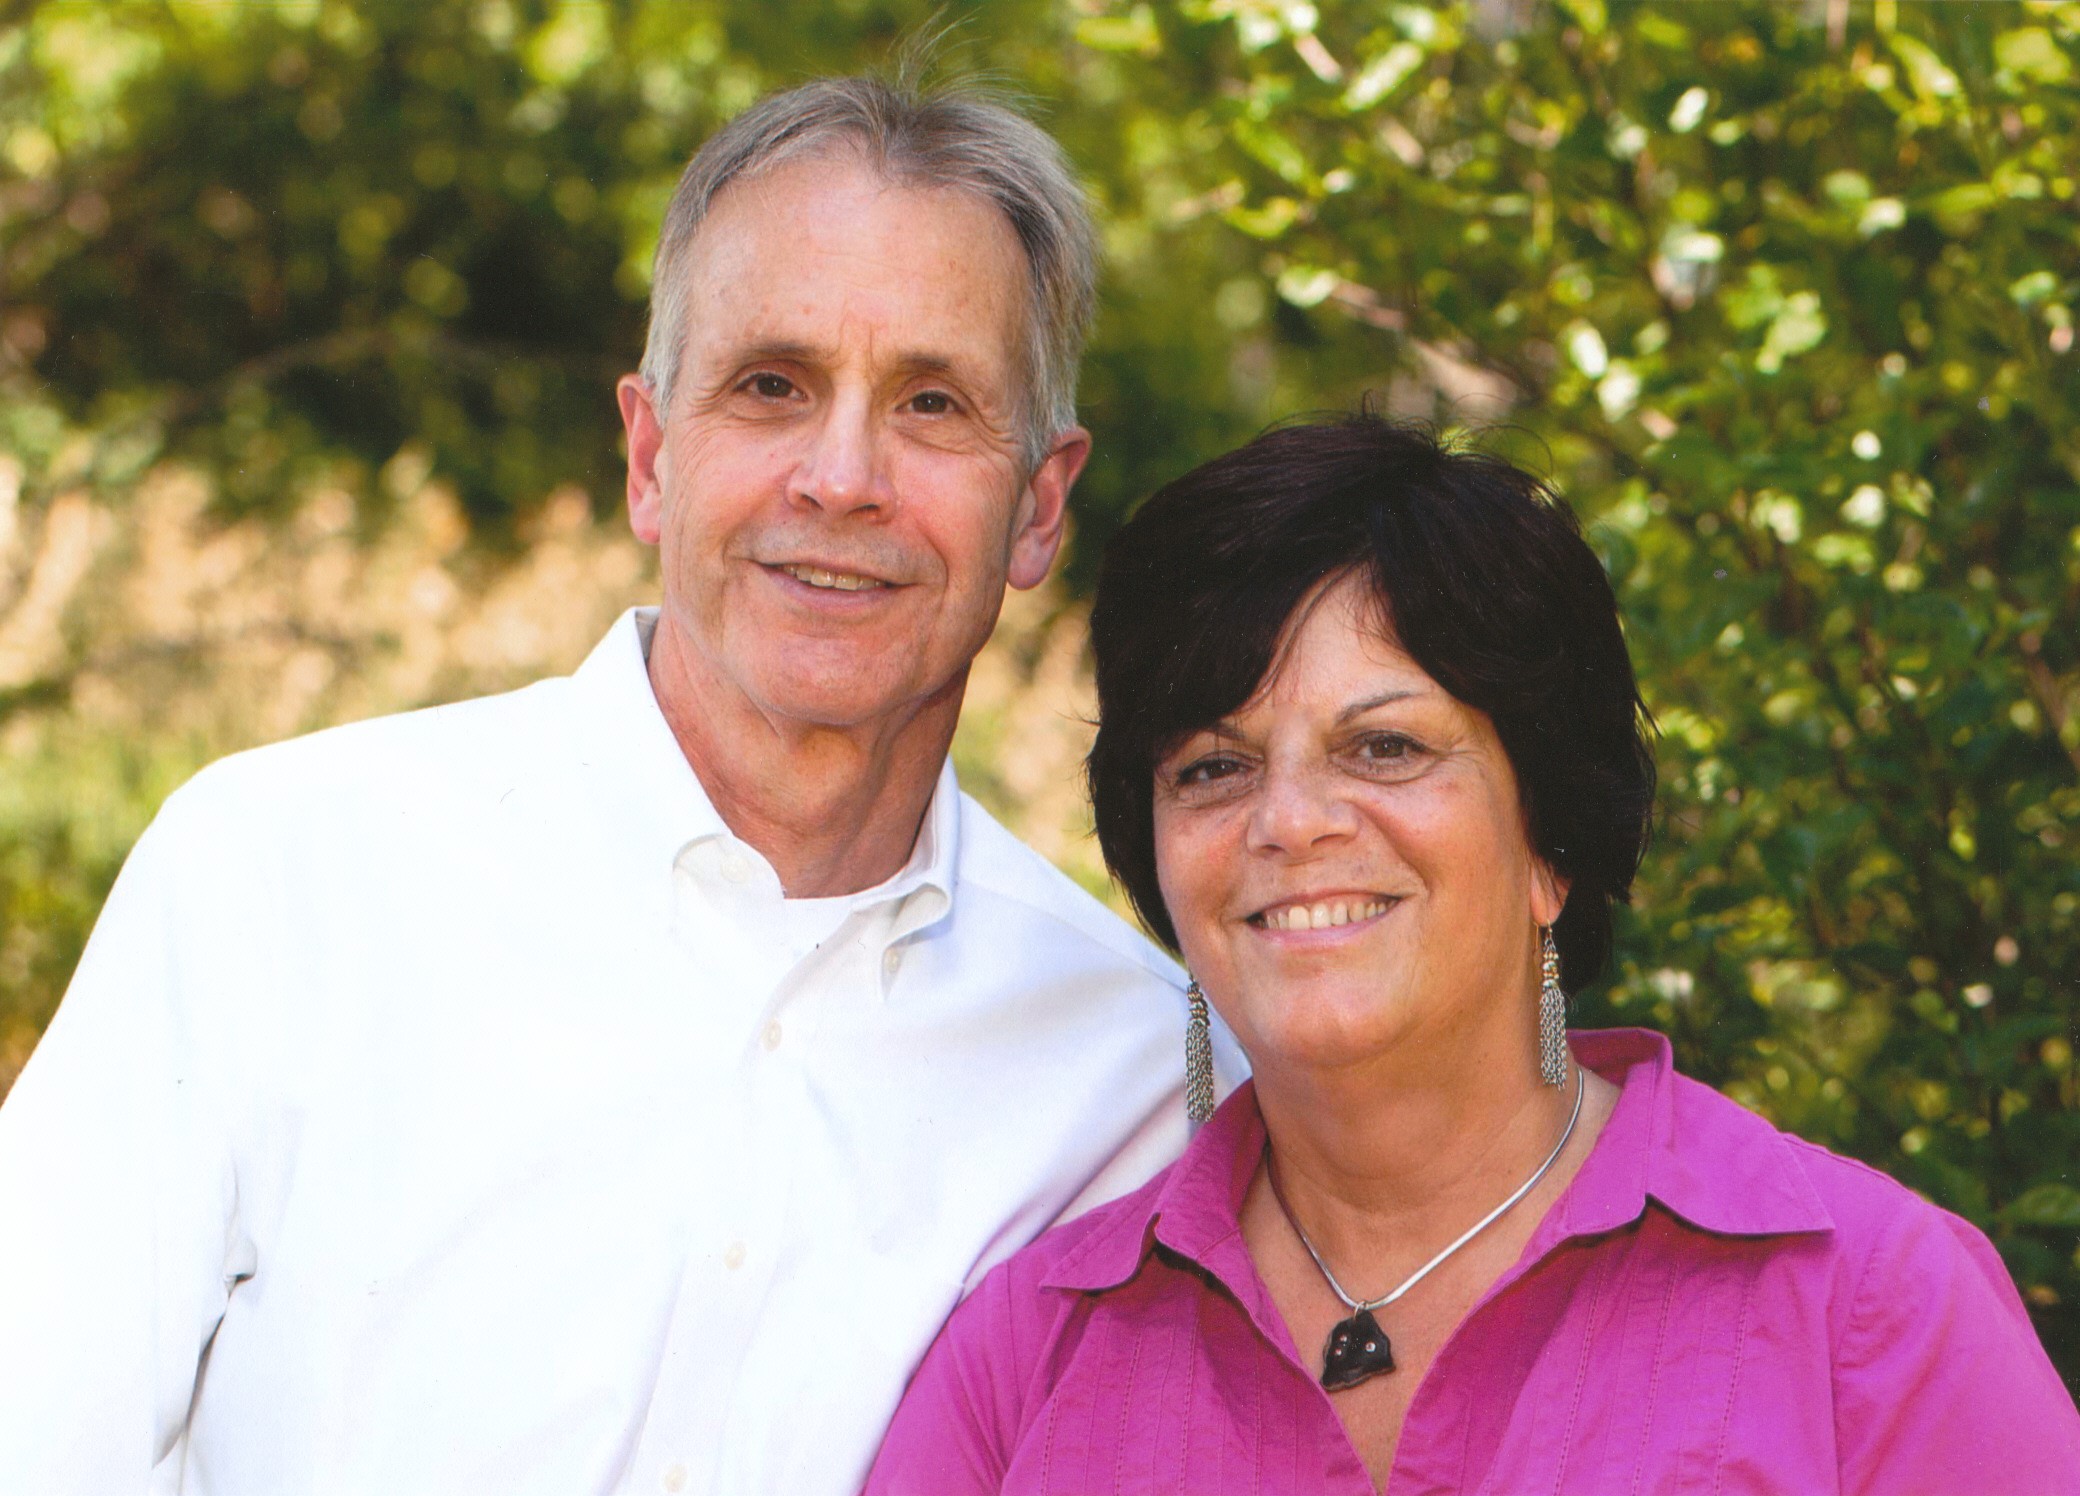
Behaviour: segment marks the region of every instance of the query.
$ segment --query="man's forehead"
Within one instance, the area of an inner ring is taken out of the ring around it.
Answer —
[[[688,340],[706,359],[771,357],[823,364],[866,353],[877,363],[925,373],[970,371],[1014,361],[1027,291],[1023,252],[996,206],[964,192],[895,183],[857,161],[813,159],[784,165],[726,189],[695,239],[683,271],[695,307]]]
[[[965,257],[998,269],[1024,270],[1024,250],[1002,208],[987,197],[961,187],[900,179],[852,151],[834,154],[820,153],[781,161],[719,189],[689,243],[690,261],[715,260],[776,244],[811,256],[848,257],[900,249],[938,233],[959,241]]]
[[[712,329],[717,335],[709,340],[711,354],[735,360],[769,360],[814,366],[839,362],[849,354],[846,345],[837,338],[788,336],[753,323]],[[877,361],[910,374],[951,374],[961,372],[975,363],[975,350],[919,342],[909,344],[900,328],[893,333],[867,332],[862,339]]]

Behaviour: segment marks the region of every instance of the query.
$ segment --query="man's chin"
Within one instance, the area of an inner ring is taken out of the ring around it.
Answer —
[[[968,672],[966,659],[947,669],[945,643],[887,630],[801,628],[762,609],[742,609],[700,643],[680,633],[652,648],[652,679],[662,690],[683,697],[686,710],[712,712],[718,700],[731,696],[771,722],[838,731],[859,731],[899,725],[938,706],[957,716]],[[659,654],[667,656],[661,679]]]
[[[920,708],[948,694],[946,685],[936,689],[917,679],[898,679],[876,672],[870,662],[860,661],[847,668],[826,666],[810,671],[784,669],[758,673],[745,681],[746,692],[768,718],[837,731],[862,730],[915,715]],[[957,710],[960,694],[960,682],[951,683],[951,701]]]

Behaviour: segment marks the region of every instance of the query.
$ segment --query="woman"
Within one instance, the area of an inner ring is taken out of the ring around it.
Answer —
[[[1104,853],[1151,929],[1177,949],[1255,1067],[1177,1163],[1138,1192],[1057,1229],[994,1271],[955,1314],[909,1389],[868,1485],[873,1493],[1530,1491],[2041,1492],[2080,1490],[2080,1423],[1986,1238],[1875,1172],[1788,1136],[1672,1070],[1665,1041],[1637,1031],[1565,1034],[1564,995],[1600,973],[1646,837],[1654,773],[1609,583],[1564,506],[1518,470],[1367,416],[1280,428],[1158,492],[1111,546],[1092,619],[1102,717],[1090,771]],[[1210,1107],[1204,1027],[1194,1020],[1188,1089]]]

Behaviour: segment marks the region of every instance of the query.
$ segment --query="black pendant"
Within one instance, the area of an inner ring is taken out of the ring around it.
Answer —
[[[1375,1375],[1393,1371],[1395,1367],[1388,1336],[1381,1330],[1371,1311],[1362,1310],[1334,1326],[1327,1341],[1321,1384],[1327,1391],[1343,1390],[1357,1385]]]

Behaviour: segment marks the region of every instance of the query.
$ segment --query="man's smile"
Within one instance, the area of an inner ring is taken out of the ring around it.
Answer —
[[[774,568],[807,585],[821,589],[853,592],[874,589],[887,589],[894,584],[871,577],[805,564],[787,563]]]

